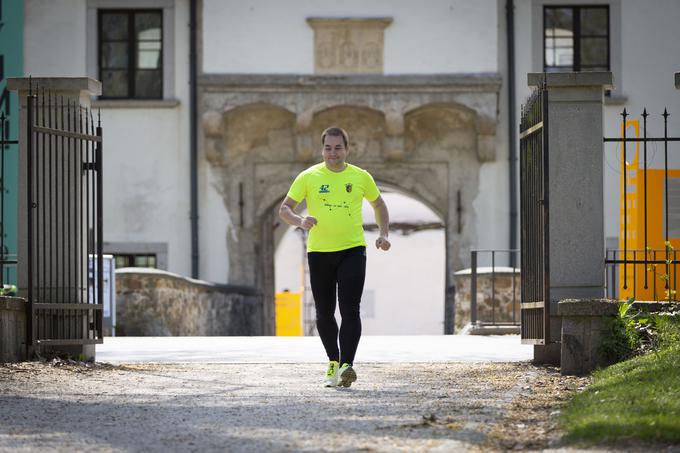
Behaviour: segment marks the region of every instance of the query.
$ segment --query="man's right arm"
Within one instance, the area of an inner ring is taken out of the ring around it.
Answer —
[[[297,227],[307,230],[311,229],[317,222],[317,221],[314,217],[308,216],[303,217],[295,213],[294,210],[299,203],[287,196],[282,203],[279,210],[279,215],[282,220],[288,224]]]

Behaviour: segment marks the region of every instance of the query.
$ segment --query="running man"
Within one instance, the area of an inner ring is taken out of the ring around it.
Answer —
[[[365,277],[366,263],[366,242],[364,237],[362,213],[362,202],[365,197],[373,206],[380,234],[375,244],[377,248],[387,251],[391,245],[388,239],[389,227],[389,217],[388,210],[372,177],[367,171],[345,162],[349,152],[349,140],[347,132],[337,127],[330,127],[323,132],[321,137],[323,162],[306,169],[296,177],[279,210],[280,217],[288,224],[308,230],[307,252],[312,290],[315,303],[317,328],[329,360],[324,386],[329,387],[341,386],[348,387],[357,379],[353,364],[361,333],[360,306]],[[294,208],[305,199],[309,215],[303,217],[296,214]],[[341,317],[341,325],[339,331],[335,317],[336,299],[336,287]]]

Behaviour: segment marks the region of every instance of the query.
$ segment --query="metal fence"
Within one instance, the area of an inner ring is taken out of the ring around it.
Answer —
[[[521,111],[520,132],[520,188],[521,222],[521,338],[523,343],[532,344],[547,344],[549,337],[550,298],[549,289],[549,231],[548,154],[548,92],[545,85],[534,91]]]
[[[647,254],[649,258],[646,267],[644,261],[639,258],[644,256],[644,250],[639,249],[627,251],[630,260],[623,259],[623,252],[618,249],[607,249],[605,263],[606,274],[605,291],[606,297],[613,299],[625,299],[631,297],[640,300],[648,298],[655,301],[665,300],[672,301],[679,301],[677,293],[670,291],[667,295],[666,291],[677,288],[677,250],[669,250],[670,264],[667,265],[665,260],[659,259],[666,256],[666,250],[648,250]],[[624,289],[622,280],[624,263],[627,263],[626,277],[628,278],[628,283]],[[646,271],[648,275],[648,283],[646,289],[643,282],[637,283]],[[652,264],[657,264],[657,269],[651,268]],[[645,297],[644,295],[651,292],[651,297]],[[665,272],[669,277],[666,283]],[[663,269],[658,269],[659,264]]]
[[[29,318],[27,333],[29,345],[78,345],[102,342],[103,261],[102,250],[102,130],[100,120],[95,123],[90,109],[81,107],[78,103],[42,90],[32,90],[27,100],[26,174],[28,203],[27,222],[27,291]]]
[[[13,150],[18,144],[18,140],[10,140],[9,135],[9,122],[3,111],[0,115],[0,288],[4,288],[4,285],[10,281],[10,270],[16,269],[17,261],[17,257],[15,253],[11,253],[6,245],[5,239],[7,234],[6,224],[7,218],[5,215],[5,193],[7,192],[6,179],[6,154],[10,152],[17,152]]]
[[[680,141],[680,137],[668,137],[668,119],[670,115],[666,109],[660,115],[663,119],[663,137],[648,137],[648,119],[650,115],[645,108],[642,113],[642,136],[640,136],[640,121],[628,119],[629,114],[625,108],[621,114],[621,137],[613,138],[604,137],[604,143],[617,143],[620,149],[621,181],[621,207],[620,248],[607,250],[605,257],[607,296],[622,299],[633,297],[639,300],[677,300],[677,259],[675,247],[680,245],[680,204],[671,204],[671,193],[680,194],[680,168],[671,168],[672,161],[669,157],[669,144]],[[657,143],[663,145],[663,165],[659,164],[656,149],[650,159],[648,144],[653,144],[655,148]],[[628,134],[632,127],[634,137]],[[643,151],[640,157],[640,143]]]
[[[519,296],[518,291],[520,287],[518,280],[520,276],[519,269],[514,267],[498,266],[498,259],[512,263],[517,263],[520,250],[471,250],[471,259],[470,302],[470,321],[472,325],[519,325],[521,319],[517,315],[519,308]],[[478,284],[482,275],[487,277],[489,287],[484,291],[478,291]],[[490,258],[490,266],[479,267],[480,256]],[[480,308],[480,295],[484,298],[481,310]],[[510,280],[509,286],[507,280],[508,275]]]

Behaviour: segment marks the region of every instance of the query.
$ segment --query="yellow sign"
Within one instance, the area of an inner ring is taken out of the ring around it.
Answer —
[[[666,253],[664,215],[664,169],[648,168],[646,172],[640,161],[640,142],[634,142],[629,148],[634,146],[634,157],[631,162],[626,161],[626,190],[624,190],[624,177],[620,180],[621,193],[620,216],[620,254],[616,259],[623,259],[624,242],[624,233],[627,239],[626,247],[628,260],[644,261],[646,256],[647,261],[663,261],[667,259]],[[646,269],[644,263],[626,265],[625,275],[623,263],[619,267],[619,299],[627,299],[634,296],[636,300],[662,300],[670,298],[677,299],[676,293],[667,291],[676,289],[676,277],[673,266],[648,263]],[[680,249],[680,237],[668,237],[670,244],[668,259],[677,259],[675,250]],[[635,138],[640,137],[640,125],[638,120],[626,120],[626,128],[631,129]],[[668,169],[668,182],[676,178],[680,178],[680,169]],[[645,231],[644,205],[647,204],[647,227]],[[646,181],[647,187],[647,196],[645,200],[644,187]],[[647,248],[645,251],[645,232],[647,237]],[[624,210],[624,195],[626,199],[626,205]],[[627,137],[632,136],[628,129]]]
[[[280,293],[276,293],[275,303],[276,319],[276,336],[303,336],[302,321],[302,302],[301,293],[285,292]]]

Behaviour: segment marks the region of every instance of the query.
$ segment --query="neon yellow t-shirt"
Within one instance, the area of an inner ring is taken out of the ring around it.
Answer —
[[[341,172],[332,172],[323,162],[309,168],[298,175],[291,186],[287,196],[299,203],[305,198],[309,215],[317,218],[317,224],[309,230],[307,251],[329,252],[342,250],[366,244],[364,236],[362,213],[362,202],[364,197],[370,202],[377,200],[380,193],[372,177],[367,171],[350,164]]]

